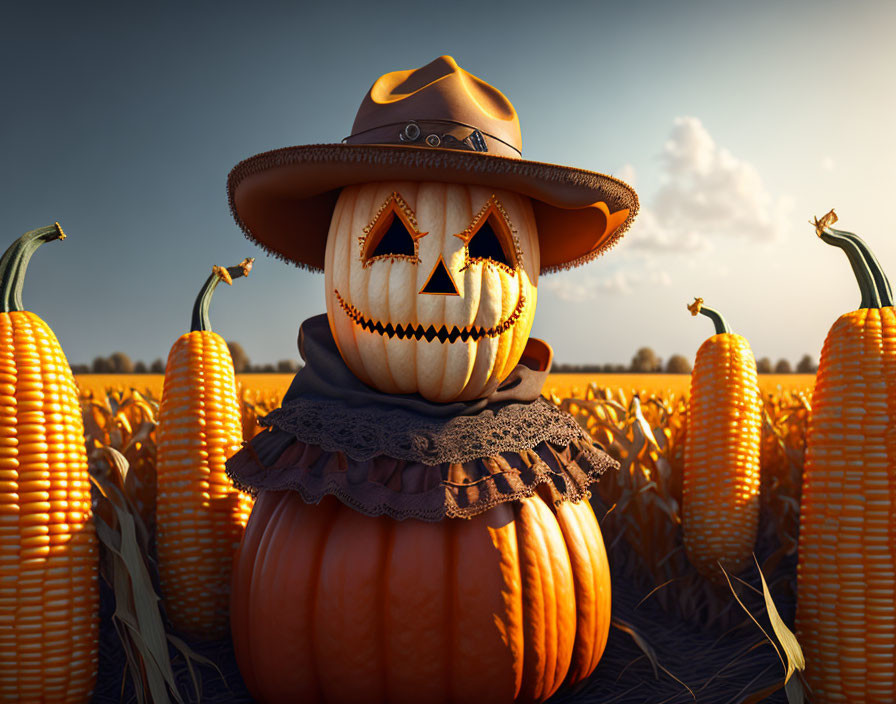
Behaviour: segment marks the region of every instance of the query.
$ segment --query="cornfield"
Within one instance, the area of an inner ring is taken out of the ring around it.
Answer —
[[[753,614],[766,609],[754,575],[731,576],[732,587],[721,586],[701,576],[688,561],[683,546],[681,526],[682,478],[687,397],[674,390],[642,389],[637,392],[593,384],[556,389],[549,379],[545,395],[559,407],[573,415],[603,449],[621,463],[619,472],[608,472],[592,489],[592,503],[604,535],[612,572],[631,580],[642,598],[683,623],[731,638],[744,638],[745,651],[758,648],[755,629],[737,601],[747,604]],[[151,575],[151,588],[159,591],[154,545],[156,426],[159,401],[152,388],[107,387],[103,392],[94,387],[82,389],[81,400],[91,473],[101,491],[95,492],[94,509],[100,519],[112,527],[120,522],[122,510],[132,512],[144,565],[138,569]],[[796,553],[802,467],[811,396],[810,387],[771,390],[765,386],[763,411],[761,521],[755,553],[776,604],[781,605],[785,620],[791,620],[796,592]],[[279,406],[286,384],[248,386],[244,376],[239,385],[243,437],[247,441],[261,429],[256,419]],[[193,684],[198,687],[194,664],[214,665],[215,655],[201,656],[172,634],[168,641],[178,651],[174,657],[188,664]],[[147,674],[138,654],[144,646],[132,642],[125,650],[135,691],[147,686]],[[110,587],[119,580],[107,550],[100,571]],[[120,670],[107,691],[118,693],[125,678]],[[234,668],[225,675],[231,689],[241,684]],[[164,676],[170,692],[177,692],[177,678],[170,673]],[[116,624],[121,639],[133,638],[132,630]],[[615,622],[615,626],[624,630],[630,626]],[[183,701],[174,693],[169,701]]]
[[[699,625],[729,627],[742,618],[728,588],[721,588],[700,576],[685,556],[681,532],[682,479],[686,425],[687,397],[681,394],[644,391],[629,398],[623,389],[612,390],[591,384],[580,397],[560,398],[552,392],[551,401],[574,416],[599,444],[622,465],[619,472],[605,476],[594,489],[595,510],[601,522],[613,566],[621,567],[641,584],[665,609]],[[764,574],[774,573],[785,557],[795,557],[803,457],[810,407],[809,388],[767,394],[764,400],[762,446],[762,529],[755,550]],[[777,593],[789,601],[796,598],[796,571],[784,578]]]

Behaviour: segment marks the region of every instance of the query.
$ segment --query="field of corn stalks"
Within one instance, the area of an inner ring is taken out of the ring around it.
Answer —
[[[658,588],[652,597],[684,619],[709,626],[719,621],[729,627],[731,618],[740,619],[728,589],[720,589],[700,577],[685,557],[680,533],[687,395],[652,393],[627,397],[622,388],[614,391],[590,385],[581,397],[560,398],[552,393],[552,401],[576,417],[595,439],[622,465],[619,472],[605,477],[596,487],[597,499],[607,507],[602,526],[609,551],[617,557],[615,564],[623,565],[652,589]],[[764,574],[773,573],[784,558],[795,555],[802,467],[810,405],[810,389],[795,389],[766,394],[763,413],[762,458],[762,532],[757,541],[757,556]],[[795,599],[796,588],[795,573],[780,593]]]
[[[783,684],[784,669],[773,652],[775,646],[759,627],[771,633],[756,566],[719,584],[703,578],[689,562],[683,548],[681,525],[682,478],[687,402],[685,393],[647,388],[638,392],[592,384],[559,390],[548,383],[545,395],[570,414],[621,464],[619,472],[609,472],[593,488],[592,502],[603,531],[613,575],[634,586],[633,593],[614,595],[614,618],[617,602],[638,599],[630,608],[655,611],[725,644],[725,670],[708,677],[688,673],[686,662],[664,660],[662,646],[622,618],[615,617],[607,654],[590,682],[603,682],[600,672],[612,668],[616,685],[625,676],[635,682],[632,697],[613,701],[650,701],[661,692],[678,691],[667,701],[763,701]],[[99,679],[95,701],[155,701],[199,701],[248,701],[228,643],[196,646],[164,625],[162,610],[153,596],[160,590],[155,549],[155,472],[158,401],[150,387],[142,391],[119,384],[106,390],[82,389],[81,399],[99,535],[104,546],[101,572],[105,584]],[[798,387],[763,393],[761,524],[755,554],[773,599],[786,623],[792,625],[796,590],[796,553],[801,477],[812,388]],[[261,430],[255,420],[279,405],[283,390],[277,384],[249,386],[243,382],[239,390],[244,440]],[[557,701],[602,702],[612,690],[587,686],[574,693],[560,691]],[[766,663],[757,676],[757,663]]]

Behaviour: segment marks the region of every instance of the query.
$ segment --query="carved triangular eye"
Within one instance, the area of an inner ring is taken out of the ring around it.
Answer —
[[[391,221],[381,228],[381,235],[378,239],[375,232],[371,233],[375,243],[367,258],[391,255],[403,255],[414,256],[415,252],[414,239],[402,221],[392,213],[387,219]]]
[[[361,261],[366,265],[376,259],[387,257],[405,259],[417,262],[417,239],[425,234],[417,231],[414,215],[400,195],[394,192],[383,205],[372,223],[364,228],[365,236],[361,238]]]
[[[487,259],[504,265],[513,268],[512,260],[505,248],[503,243],[493,227],[494,216],[489,216],[468,242],[469,259]]]
[[[504,209],[493,195],[474,219],[470,226],[463,232],[455,235],[465,241],[467,256],[467,266],[476,261],[483,261],[498,265],[512,274],[519,264],[517,244],[510,224]]]

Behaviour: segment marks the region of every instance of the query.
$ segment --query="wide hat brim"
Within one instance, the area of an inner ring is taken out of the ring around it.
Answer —
[[[531,198],[540,241],[541,274],[584,264],[612,247],[629,227],[639,208],[637,195],[629,185],[613,177],[580,169],[468,151],[399,145],[321,144],[289,147],[258,154],[237,164],[228,175],[228,195],[233,216],[247,237],[275,256],[313,270],[323,270],[330,221],[340,190],[345,186],[386,181],[426,181],[477,185],[513,191]]]

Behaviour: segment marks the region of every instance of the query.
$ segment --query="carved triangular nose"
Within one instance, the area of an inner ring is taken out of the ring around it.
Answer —
[[[457,288],[444,262],[441,254],[427,281],[422,288],[419,293],[424,294],[451,295],[459,295]]]

